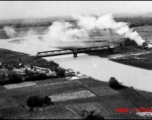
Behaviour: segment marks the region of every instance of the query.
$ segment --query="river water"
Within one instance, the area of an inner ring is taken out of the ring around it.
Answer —
[[[123,83],[123,84],[128,86],[132,86],[135,88],[152,92],[152,71],[150,70],[143,69],[126,65],[117,63],[109,60],[106,58],[99,57],[97,56],[82,54],[78,54],[78,56],[77,58],[73,58],[73,55],[67,55],[52,57],[46,57],[45,59],[49,61],[50,60],[52,60],[56,62],[61,66],[64,68],[70,68],[80,72],[83,74],[85,74],[101,81],[107,81],[111,78],[109,77],[115,77],[118,81]],[[5,41],[1,41],[0,44],[0,48],[4,48],[16,51],[21,52],[27,53],[32,55],[36,55],[37,52],[42,51],[58,49],[56,48],[52,48],[44,46],[22,45],[13,44],[9,44]]]
[[[109,77],[115,77],[118,81],[123,83],[123,84],[128,86],[132,86],[135,88],[152,92],[152,86],[151,88],[152,82],[152,71],[150,70],[141,69],[139,68],[126,65],[117,63],[109,60],[106,58],[102,58],[97,56],[93,56],[85,55],[86,54],[76,57],[78,58],[73,58],[71,54],[71,57],[66,57],[58,59],[54,58],[45,58],[48,60],[53,60],[58,63],[59,63],[59,65],[65,68],[71,68],[82,73],[83,74],[85,74],[101,81],[107,81],[111,78]]]

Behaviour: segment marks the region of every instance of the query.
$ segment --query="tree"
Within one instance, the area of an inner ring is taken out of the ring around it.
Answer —
[[[81,114],[81,117],[86,120],[95,119],[99,120],[104,119],[105,119],[102,115],[95,113],[94,109],[93,111],[91,111],[83,110]]]
[[[110,87],[116,89],[120,89],[124,87],[124,86],[120,84],[122,83],[120,83],[113,77],[111,77],[109,81],[109,83]]]
[[[29,70],[28,72],[28,69],[25,69],[25,73],[28,74]]]
[[[47,105],[54,105],[54,104],[51,99],[50,97],[46,96],[45,96],[43,100],[44,104]]]
[[[50,61],[49,64],[49,69],[52,71],[56,71],[57,69],[58,66],[59,68],[59,64],[55,63],[54,61]]]
[[[43,104],[41,98],[37,96],[31,96],[33,97],[29,97],[27,100],[27,103],[28,107],[34,108],[35,107],[42,107]]]
[[[28,107],[30,107],[31,111],[33,111],[33,108],[46,106],[50,105],[54,105],[54,103],[50,100],[52,99],[47,96],[43,97],[36,96],[32,96],[28,98],[26,102]]]
[[[137,43],[133,40],[132,40],[129,38],[125,38],[124,41],[124,45],[127,46],[137,46]]]
[[[9,74],[10,83],[20,83],[22,80],[20,76],[18,75],[16,74],[18,73],[13,72]]]
[[[56,73],[57,71],[57,76],[60,77],[65,77],[65,70],[62,68],[58,67]]]

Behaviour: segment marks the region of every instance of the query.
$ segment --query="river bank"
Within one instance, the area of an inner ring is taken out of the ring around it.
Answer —
[[[59,59],[55,59],[53,60],[62,66],[62,67],[66,68],[70,68],[76,70],[74,71],[79,71],[82,73],[92,77],[101,81],[107,81],[111,78],[109,77],[114,77],[119,80],[118,81],[123,83],[125,85],[129,86],[133,86],[134,88],[148,91],[152,92],[152,88],[151,87],[152,81],[150,81],[150,78],[152,78],[152,75],[150,70],[143,69],[135,67],[122,64],[108,60],[108,58],[104,58],[97,56],[80,56],[82,57],[74,58],[69,58]],[[48,60],[51,58],[45,58]]]

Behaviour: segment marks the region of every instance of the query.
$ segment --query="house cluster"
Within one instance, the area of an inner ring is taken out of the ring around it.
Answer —
[[[47,76],[57,76],[57,73],[54,71],[49,70],[51,69],[36,66],[30,65],[25,65],[23,64],[21,59],[18,60],[18,65],[14,65],[12,71],[17,74],[23,75],[26,74],[27,70],[28,72],[37,73],[43,73]],[[1,74],[5,74],[7,76],[8,71],[7,66],[8,68],[8,64],[4,63],[1,63],[0,61],[0,72]]]
[[[74,70],[70,69],[66,69],[65,75],[66,77],[66,79],[70,80],[79,79],[88,78],[91,77],[84,74],[81,74],[79,71],[75,72]]]
[[[5,84],[21,82],[26,81],[30,81],[37,80],[41,79],[42,80],[50,78],[64,77],[68,80],[78,79],[87,78],[89,77],[85,75],[80,73],[81,72],[75,72],[74,70],[70,69],[64,69],[58,66],[56,71],[52,71],[48,68],[40,67],[32,65],[24,65],[21,59],[17,60],[19,61],[15,61],[16,63],[13,62],[13,64],[9,62],[5,63],[1,63],[0,61],[0,85],[4,85]]]

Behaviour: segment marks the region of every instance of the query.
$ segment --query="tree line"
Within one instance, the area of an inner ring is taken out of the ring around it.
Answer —
[[[118,17],[114,18],[116,22],[125,22],[129,23],[129,27],[138,27],[143,26],[152,25],[152,17],[142,17],[139,16],[135,17]]]

